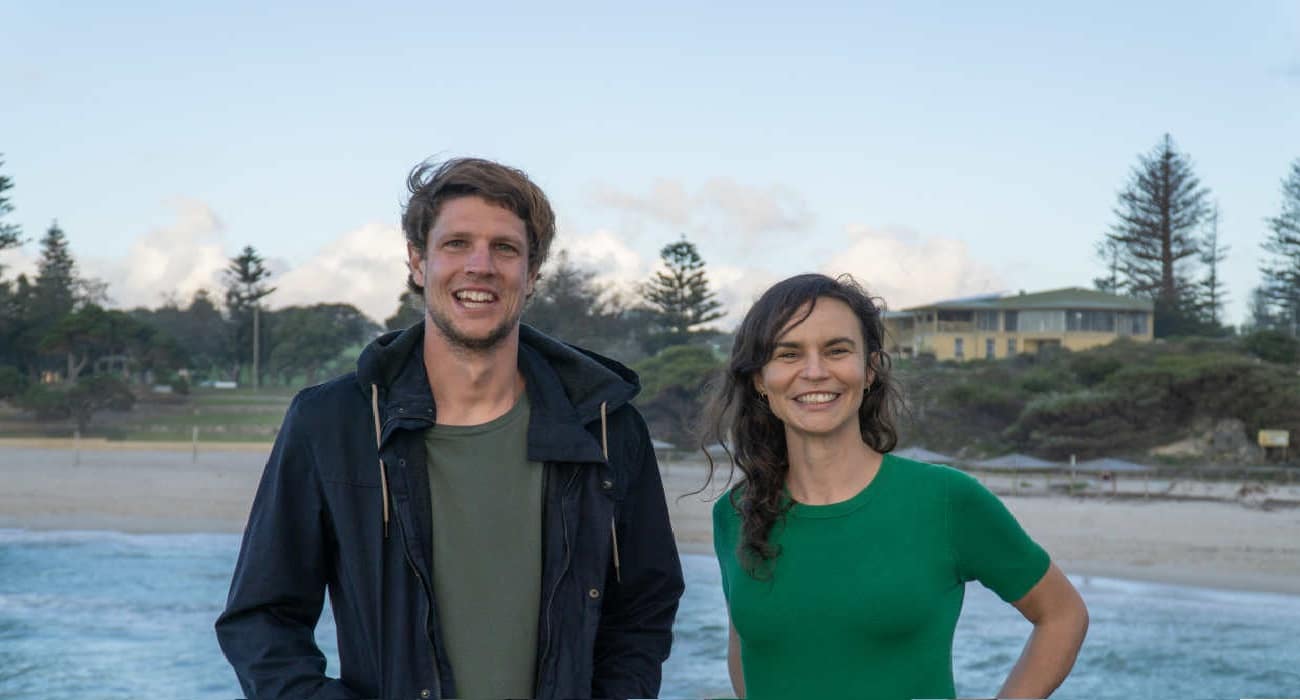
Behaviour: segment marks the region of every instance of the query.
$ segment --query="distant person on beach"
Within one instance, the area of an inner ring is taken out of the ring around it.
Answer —
[[[645,423],[629,402],[640,388],[635,374],[616,362],[565,344],[519,323],[555,233],[555,218],[545,194],[521,171],[477,158],[418,165],[408,177],[409,199],[403,214],[411,290],[421,294],[427,311],[420,324],[379,337],[362,352],[355,372],[299,393],[288,410],[252,506],[226,608],[215,625],[220,644],[249,698],[621,698],[657,696],[683,580],[655,456]],[[313,636],[327,590],[337,625],[340,668],[332,679]]]
[[[714,541],[731,621],[727,665],[738,697],[951,698],[955,693],[950,650],[967,580],[978,580],[1016,608],[1034,625],[1029,640],[997,696],[1017,698],[1049,696],[1068,675],[1086,633],[1088,615],[1078,592],[994,495],[961,471],[894,457],[898,394],[885,348],[881,310],[852,279],[807,274],[775,284],[750,308],[737,333],[727,370],[706,411],[708,438],[729,444],[742,477],[713,507]]]

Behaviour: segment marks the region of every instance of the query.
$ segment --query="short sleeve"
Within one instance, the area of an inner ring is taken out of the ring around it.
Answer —
[[[1051,563],[1049,555],[1024,530],[1000,499],[969,475],[953,470],[948,487],[948,523],[958,575],[961,581],[977,580],[1007,602],[1013,602],[1023,597],[1043,577]]]

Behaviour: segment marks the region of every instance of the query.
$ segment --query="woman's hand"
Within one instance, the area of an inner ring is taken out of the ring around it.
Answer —
[[[1062,683],[1072,668],[1087,631],[1088,615],[1084,602],[1065,574],[1053,563],[1041,580],[1024,596],[1012,604],[1034,627],[1021,655],[998,694],[998,698],[1046,698]]]

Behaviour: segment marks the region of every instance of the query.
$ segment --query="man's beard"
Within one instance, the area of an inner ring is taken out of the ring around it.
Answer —
[[[507,318],[484,337],[470,337],[460,332],[454,325],[450,319],[439,313],[432,304],[426,304],[427,318],[432,321],[439,333],[452,345],[466,351],[480,353],[493,349],[506,339],[518,324],[522,314],[518,314],[511,318]]]

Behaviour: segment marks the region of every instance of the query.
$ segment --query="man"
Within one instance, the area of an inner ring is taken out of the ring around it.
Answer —
[[[219,640],[249,698],[655,697],[683,582],[653,450],[644,422],[629,402],[640,388],[633,372],[612,361],[561,343],[519,323],[555,232],[554,216],[544,193],[520,171],[480,159],[460,159],[418,166],[407,179],[411,195],[403,216],[412,289],[421,292],[427,309],[423,323],[378,339],[362,352],[356,372],[300,393],[291,404],[255,497],[225,611],[215,624]],[[313,634],[327,588],[338,629],[340,678],[329,679]]]

